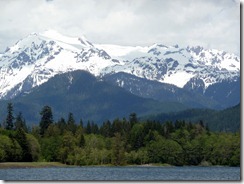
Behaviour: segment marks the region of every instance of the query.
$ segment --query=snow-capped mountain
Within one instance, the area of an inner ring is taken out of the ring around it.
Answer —
[[[201,47],[190,47],[182,48],[177,45],[173,46],[167,46],[160,44],[156,44],[146,47],[140,47],[94,44],[91,43],[83,36],[79,38],[64,36],[54,31],[48,31],[38,34],[34,33],[20,40],[13,46],[7,49],[0,57],[0,99],[11,99],[23,92],[27,93],[34,87],[44,83],[55,75],[80,69],[85,70],[96,76],[102,77],[121,72],[127,73],[142,78],[175,85],[175,86],[189,90],[201,89],[203,94],[209,86],[225,81],[237,81],[240,76],[240,61],[239,57],[225,52],[212,49],[205,49]],[[116,79],[119,86],[123,87],[124,80]]]
[[[201,107],[221,109],[235,105],[240,102],[240,62],[237,56],[225,52],[212,49],[205,49],[201,47],[192,47],[180,48],[178,45],[169,47],[160,44],[156,44],[149,47],[123,47],[119,46],[115,47],[106,45],[98,46],[100,48],[106,49],[109,55],[116,56],[117,52],[121,54],[116,58],[119,60],[123,60],[125,64],[121,65],[118,64],[112,67],[103,69],[108,77],[104,78],[109,82],[115,84],[124,88],[131,93],[144,97],[148,97],[162,101],[172,100],[186,104],[192,107]],[[163,84],[172,84],[183,90],[171,87]],[[143,79],[149,79],[149,81],[140,80],[135,77],[139,77]],[[156,85],[150,81],[162,82]],[[134,76],[129,76],[131,73]],[[122,74],[127,73],[128,75]],[[126,58],[131,58],[127,60]]]
[[[205,89],[212,84],[220,82],[227,79],[236,81],[240,74],[240,62],[238,57],[233,54],[230,54],[223,51],[205,49],[201,47],[194,47],[180,48],[178,45],[169,47],[164,45],[156,44],[150,47],[136,47],[129,49],[121,47],[117,47],[117,49],[110,49],[106,46],[101,45],[99,48],[107,50],[107,53],[113,56],[117,53],[123,53],[116,58],[125,62],[122,64],[118,64],[112,67],[106,67],[103,73],[112,73],[125,72],[142,78],[146,78],[150,80],[154,80],[165,83],[173,84],[181,88],[190,82],[194,89],[194,84],[197,85],[196,82],[200,80],[204,88]]]
[[[67,37],[60,34],[54,31],[46,31],[46,32],[39,34],[34,33],[19,41],[13,46],[6,49],[5,53],[0,58],[0,99],[7,99],[12,98],[22,92],[28,92],[30,89],[43,83],[55,75],[69,71],[80,69],[86,70],[95,75],[99,75],[102,68],[107,67],[114,64],[110,56],[104,51],[95,47],[83,37],[79,38]]]

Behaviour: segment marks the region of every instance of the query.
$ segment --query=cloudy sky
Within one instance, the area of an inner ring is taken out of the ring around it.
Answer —
[[[240,1],[236,0],[1,0],[0,5],[1,9],[0,14],[0,52],[4,51],[7,46],[10,46],[20,39],[33,32],[42,32],[48,29],[53,29],[63,34],[77,36],[85,35],[86,38],[93,43],[105,43],[127,45],[139,45],[144,46],[156,43],[162,43],[166,45],[173,45],[178,44],[181,46],[193,45],[191,46],[200,45],[209,48],[214,48],[234,53],[240,55]]]

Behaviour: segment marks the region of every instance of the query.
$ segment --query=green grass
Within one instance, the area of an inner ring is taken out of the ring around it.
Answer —
[[[36,168],[53,167],[67,167],[67,165],[57,162],[3,162],[1,163],[0,164],[0,169],[9,168]]]

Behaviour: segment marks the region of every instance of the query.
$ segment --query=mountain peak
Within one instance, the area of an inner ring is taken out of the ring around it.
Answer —
[[[0,56],[0,99],[4,97],[8,99],[10,92],[16,96],[18,87],[19,92],[31,90],[30,89],[47,81],[55,75],[80,69],[85,70],[97,76],[104,76],[114,73],[123,72],[151,80],[155,80],[159,82],[172,84],[182,88],[189,82],[192,82],[188,86],[196,85],[194,81],[201,81],[196,79],[201,79],[204,84],[204,88],[227,79],[234,80],[240,75],[240,62],[238,57],[224,52],[212,49],[205,49],[202,47],[189,47],[185,48],[177,45],[171,46],[166,46],[162,44],[156,44],[147,47],[92,44],[83,36],[78,37],[70,36],[66,36],[54,30],[47,30],[41,33],[33,33],[26,37],[20,40],[13,46]]]
[[[73,45],[81,45],[85,47],[93,47],[93,45],[88,41],[84,35],[83,35],[80,37],[76,37],[66,36],[60,33],[55,30],[50,30],[52,29],[48,30],[47,30],[41,33],[40,32],[40,36],[47,38],[52,40],[61,42]]]

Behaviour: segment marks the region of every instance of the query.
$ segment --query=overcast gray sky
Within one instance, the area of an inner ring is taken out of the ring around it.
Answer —
[[[173,45],[178,44],[181,46],[193,45],[191,46],[199,45],[208,48],[214,48],[234,53],[240,55],[240,1],[236,0],[1,0],[0,5],[1,9],[0,14],[0,52],[20,39],[33,32],[41,32],[48,29],[53,29],[63,34],[78,36],[85,35],[86,38],[93,43],[105,43],[127,45],[139,45],[144,46],[156,43],[161,43],[167,45]]]

